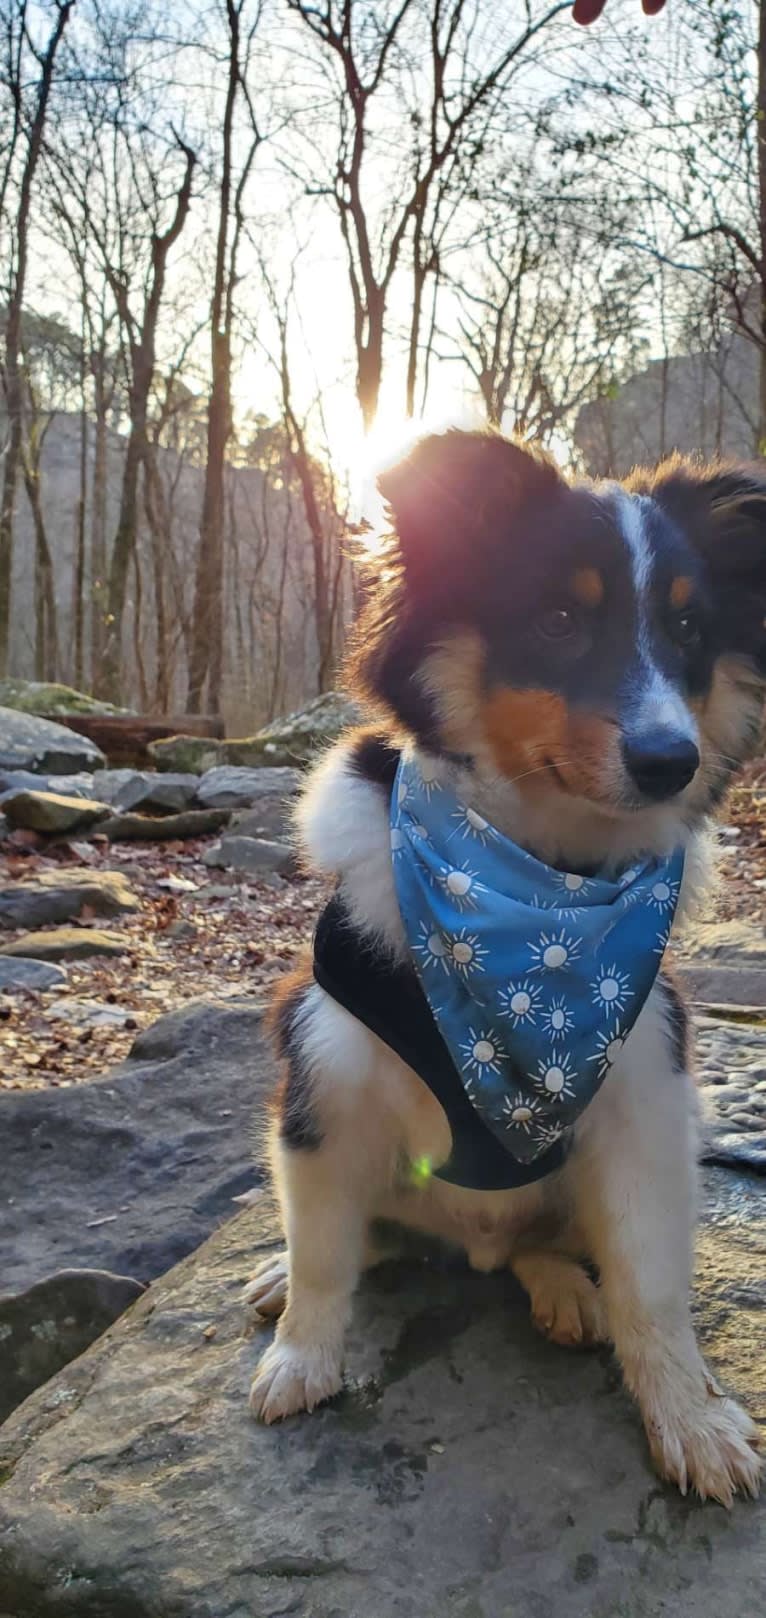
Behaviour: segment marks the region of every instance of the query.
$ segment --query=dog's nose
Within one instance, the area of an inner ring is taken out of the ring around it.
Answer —
[[[643,796],[654,801],[659,801],[676,795],[692,780],[699,766],[700,760],[699,750],[690,738],[668,730],[658,729],[623,741],[623,755],[626,768],[632,780]]]

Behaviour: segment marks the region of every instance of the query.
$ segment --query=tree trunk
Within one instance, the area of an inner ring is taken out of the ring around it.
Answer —
[[[151,548],[156,634],[154,705],[157,712],[167,712],[172,674],[171,646],[167,618],[163,545],[171,543],[167,525],[163,518],[163,501],[155,455],[156,445],[153,445],[144,466],[144,502]]]
[[[86,515],[88,420],[86,405],[84,358],[83,354],[83,372],[81,380],[81,407],[79,473],[79,489],[75,525],[75,561],[73,585],[74,671],[74,684],[77,689],[82,689],[84,678],[84,590],[85,568],[85,529]]]
[[[758,68],[757,85],[757,120],[756,124],[758,157],[759,202],[760,320],[761,341],[759,355],[759,417],[757,455],[766,455],[766,0],[759,0]]]
[[[365,432],[369,431],[374,423],[377,412],[382,377],[384,324],[384,295],[376,293],[368,302],[367,334],[366,340],[358,346],[357,367],[357,395],[362,415]]]
[[[406,383],[406,415],[409,420],[414,416],[419,353],[419,342],[424,290],[426,282],[426,271],[422,261],[422,242],[421,223],[419,219],[416,224],[413,252],[413,280],[412,305],[408,346],[408,357]]]
[[[208,692],[207,709],[212,713],[220,713],[222,665],[223,610],[223,582],[222,578],[224,501],[223,481],[225,452],[230,432],[231,416],[230,387],[230,354],[227,334],[213,330],[213,378],[208,418],[207,455],[193,613],[193,637],[190,659],[188,705],[189,713],[200,713],[206,679]]]
[[[134,336],[124,284],[112,273],[109,281],[124,325],[130,336],[131,369],[130,404],[130,427],[123,474],[120,510],[109,571],[108,634],[104,654],[104,687],[109,700],[119,700],[121,636],[129,567],[135,551],[137,535],[138,476],[147,454],[147,424],[150,394],[156,367],[156,333],[164,292],[168,254],[183,230],[189,211],[196,154],[176,136],[185,159],[185,172],[177,193],[173,220],[163,234],[152,234],[151,270],[138,337]]]
[[[240,6],[233,0],[226,0],[229,39],[227,91],[222,130],[222,165],[215,266],[211,304],[211,387],[207,427],[207,454],[195,588],[187,707],[191,713],[200,713],[206,680],[209,711],[220,713],[223,651],[223,574],[224,466],[226,449],[231,430],[231,338],[241,190],[248,173],[254,146],[243,168],[235,198],[235,220],[231,248],[228,244],[232,206],[232,150],[234,111],[240,84]]]
[[[107,585],[106,527],[107,523],[107,419],[108,409],[105,384],[106,352],[102,344],[94,362],[95,433],[91,528],[91,685],[94,693],[101,695],[102,691]]]
[[[34,115],[28,137],[27,153],[21,176],[18,207],[15,220],[16,262],[7,303],[4,381],[5,405],[9,426],[0,502],[0,677],[8,673],[8,667],[15,500],[22,452],[22,419],[24,404],[24,387],[21,342],[22,313],[26,282],[29,219],[33,184],[42,146],[43,134],[57,51],[75,0],[66,0],[58,9],[55,23],[40,63],[40,74]]]
[[[144,447],[144,419],[133,420],[129,434],[124,461],[119,518],[113,548],[109,578],[107,605],[107,631],[103,654],[103,687],[108,699],[120,703],[120,663],[122,623],[127,587],[128,574],[136,543],[138,478]]]
[[[57,675],[58,647],[56,597],[52,558],[48,541],[40,495],[39,460],[30,465],[22,456],[22,463],[25,487],[32,514],[35,534],[35,567],[34,571],[35,613],[35,676],[37,680],[54,681]]]

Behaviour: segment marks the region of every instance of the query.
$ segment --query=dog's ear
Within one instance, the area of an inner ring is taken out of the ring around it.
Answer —
[[[549,494],[565,483],[554,462],[542,452],[489,432],[468,432],[455,429],[421,439],[406,457],[378,476],[378,487],[388,505],[409,582],[416,587],[421,581],[438,590],[440,577],[462,566],[475,566],[483,536],[491,543],[507,533],[514,513],[532,496]]]
[[[713,584],[713,600],[722,651],[749,658],[766,679],[766,466],[743,464],[714,464],[707,467],[676,461],[658,469],[655,492],[681,522],[706,561]]]

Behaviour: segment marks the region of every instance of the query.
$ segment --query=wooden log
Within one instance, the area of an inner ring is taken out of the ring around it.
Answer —
[[[152,768],[155,764],[148,751],[149,743],[181,734],[221,739],[225,733],[223,720],[218,716],[205,715],[156,717],[143,715],[118,716],[95,714],[65,714],[56,716],[57,722],[90,739],[103,751],[112,767]]]

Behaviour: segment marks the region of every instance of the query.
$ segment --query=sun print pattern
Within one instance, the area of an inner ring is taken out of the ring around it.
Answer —
[[[506,988],[501,989],[498,996],[500,1016],[509,1018],[514,1028],[528,1024],[534,1024],[538,1014],[542,993],[541,985],[528,978],[524,978],[509,982]]]
[[[616,876],[552,869],[507,839],[479,810],[456,799],[438,761],[422,755],[402,763],[392,799],[392,868],[406,936],[429,1006],[472,1106],[520,1162],[531,1162],[554,1146],[572,1127],[618,1059],[653,982],[672,925],[683,868],[683,852],[639,864]]]
[[[578,960],[581,953],[581,943],[572,932],[564,928],[548,932],[542,931],[537,939],[529,944],[532,971],[566,971]]]

